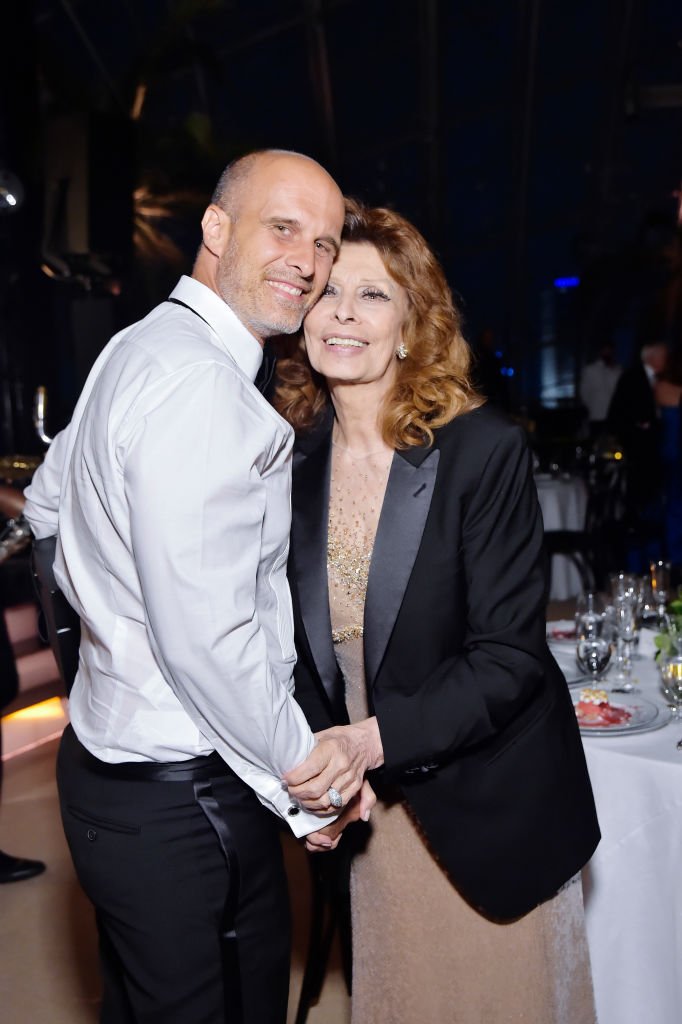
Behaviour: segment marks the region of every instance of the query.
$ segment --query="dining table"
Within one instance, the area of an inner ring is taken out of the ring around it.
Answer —
[[[567,530],[574,531],[582,531],[585,527],[588,499],[588,486],[581,476],[566,472],[556,474],[536,472],[534,478],[545,531]],[[550,599],[559,601],[576,597],[582,589],[581,579],[575,564],[565,555],[552,554]]]
[[[632,712],[629,724],[601,732],[580,728],[602,833],[601,843],[583,872],[587,932],[599,1024],[679,1024],[682,1020],[682,887],[676,883],[682,864],[682,752],[677,745],[682,738],[682,720],[673,716],[661,692],[652,630],[640,630],[638,650],[632,663],[632,692],[614,692],[613,669],[595,683],[582,677],[575,658],[575,641],[571,636],[572,622],[548,623],[548,644],[566,678],[575,704],[583,687],[605,688],[610,703]]]

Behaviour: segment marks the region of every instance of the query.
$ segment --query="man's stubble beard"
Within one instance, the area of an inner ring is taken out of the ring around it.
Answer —
[[[259,292],[262,288],[264,296],[270,287],[260,278],[251,279],[243,272],[239,246],[230,238],[226,249],[219,261],[216,279],[216,285],[220,296],[245,326],[261,340],[281,334],[292,334],[299,330],[308,307],[299,314],[295,309],[288,316],[283,309],[279,314],[275,308],[264,310],[265,301]],[[277,301],[273,292],[272,301],[273,305]]]

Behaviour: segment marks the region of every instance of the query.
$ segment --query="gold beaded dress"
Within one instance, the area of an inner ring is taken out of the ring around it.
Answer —
[[[490,921],[466,904],[432,853],[406,805],[397,793],[394,800],[379,800],[371,814],[371,834],[365,849],[354,858],[351,870],[351,900],[353,943],[352,1024],[589,1024],[596,1022],[585,928],[580,878],[573,880],[559,894],[519,920],[503,924]],[[373,453],[360,459],[334,444],[329,508],[328,557],[329,598],[335,654],[345,682],[345,699],[351,723],[369,716],[364,670],[362,629],[365,596],[373,547],[391,462],[392,452]]]

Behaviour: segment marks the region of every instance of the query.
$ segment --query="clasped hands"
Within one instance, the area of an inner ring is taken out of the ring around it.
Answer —
[[[315,734],[317,743],[306,760],[284,776],[290,796],[307,810],[322,816],[334,813],[328,794],[330,787],[334,787],[343,799],[343,810],[333,823],[306,837],[305,846],[311,853],[335,849],[346,826],[357,819],[367,820],[376,800],[373,790],[365,778],[365,772],[383,765],[383,751],[376,716],[348,726],[337,726]]]

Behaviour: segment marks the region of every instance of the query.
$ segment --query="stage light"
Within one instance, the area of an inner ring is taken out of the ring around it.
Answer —
[[[22,206],[24,199],[24,189],[20,181],[16,175],[4,167],[0,167],[0,214],[12,214]]]
[[[560,290],[564,290],[577,287],[580,283],[579,277],[575,276],[569,276],[565,277],[560,277],[554,280],[554,286]]]

